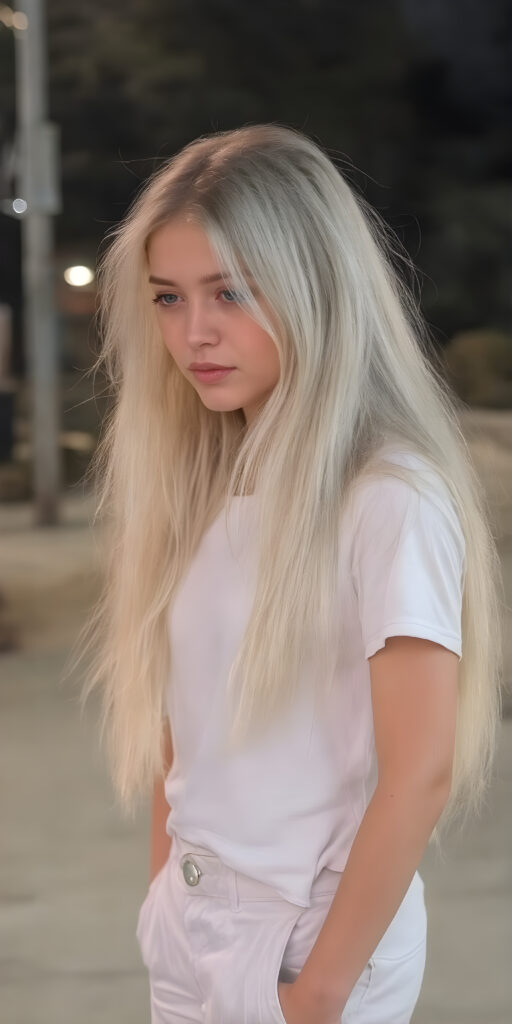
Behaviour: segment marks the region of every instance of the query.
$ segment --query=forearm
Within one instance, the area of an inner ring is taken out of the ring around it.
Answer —
[[[407,890],[447,798],[446,787],[392,786],[378,784],[370,801],[355,838],[335,895],[317,939],[295,983],[312,1005],[328,1012],[340,1013],[364,967],[392,920]]]
[[[170,808],[165,798],[164,787],[164,780],[163,778],[154,783],[151,817],[150,856],[150,883],[169,857],[171,838],[165,831],[165,827]]]

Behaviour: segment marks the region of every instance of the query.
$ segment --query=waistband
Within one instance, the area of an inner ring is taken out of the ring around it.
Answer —
[[[233,908],[237,909],[239,900],[286,900],[291,901],[272,886],[235,869],[226,864],[211,850],[193,841],[186,840],[172,830],[170,860],[178,865],[183,887],[190,895],[209,896],[228,899]],[[311,898],[322,895],[334,895],[339,883],[342,872],[336,871],[324,866],[312,883],[310,893]]]

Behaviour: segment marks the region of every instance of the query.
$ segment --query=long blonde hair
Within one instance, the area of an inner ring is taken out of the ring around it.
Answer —
[[[232,749],[262,727],[294,699],[302,657],[312,652],[319,661],[315,678],[322,687],[331,681],[337,649],[337,562],[340,520],[355,480],[375,471],[397,475],[421,490],[421,473],[386,462],[382,443],[392,440],[420,455],[448,487],[466,542],[456,740],[451,795],[431,838],[461,811],[478,810],[490,776],[501,710],[501,608],[503,582],[486,499],[458,421],[460,403],[446,381],[411,290],[394,266],[394,256],[415,272],[400,244],[319,145],[295,129],[271,123],[218,132],[192,141],[145,182],[124,220],[109,233],[110,244],[99,262],[99,330],[103,347],[92,371],[104,368],[116,398],[90,468],[99,490],[95,521],[102,511],[105,569],[102,595],[80,634],[71,671],[92,647],[82,702],[97,684],[102,688],[101,739],[106,731],[113,783],[123,809],[134,811],[136,794],[145,793],[163,772],[164,689],[173,682],[167,616],[175,592],[205,530],[235,494],[258,492],[258,574],[251,616],[226,685],[234,707],[231,734]],[[147,278],[147,242],[154,230],[183,213],[201,225],[251,316],[272,336],[279,353],[281,378],[250,427],[241,409],[219,413],[205,407],[164,346],[156,320]],[[275,316],[270,324],[247,285],[248,269]]]

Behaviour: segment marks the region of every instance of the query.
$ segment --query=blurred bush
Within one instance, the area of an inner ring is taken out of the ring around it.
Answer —
[[[471,405],[500,409],[512,409],[512,334],[492,329],[479,329],[459,332],[453,336],[444,349],[443,358],[448,379],[460,397]]]

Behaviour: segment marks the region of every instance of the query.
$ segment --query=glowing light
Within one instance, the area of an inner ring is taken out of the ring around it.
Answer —
[[[26,30],[28,25],[28,19],[25,13],[17,11],[12,13],[12,24],[13,28],[20,30]]]
[[[13,20],[14,12],[10,7],[6,5],[2,5],[0,8],[0,20],[5,26],[10,28],[13,24]]]
[[[27,208],[27,203],[24,199],[20,198],[15,198],[12,203],[12,208],[14,212],[18,214],[22,214],[26,212]]]
[[[94,278],[94,272],[89,268],[82,265],[75,265],[67,268],[64,272],[64,277],[67,283],[75,287],[80,287],[91,283]]]

